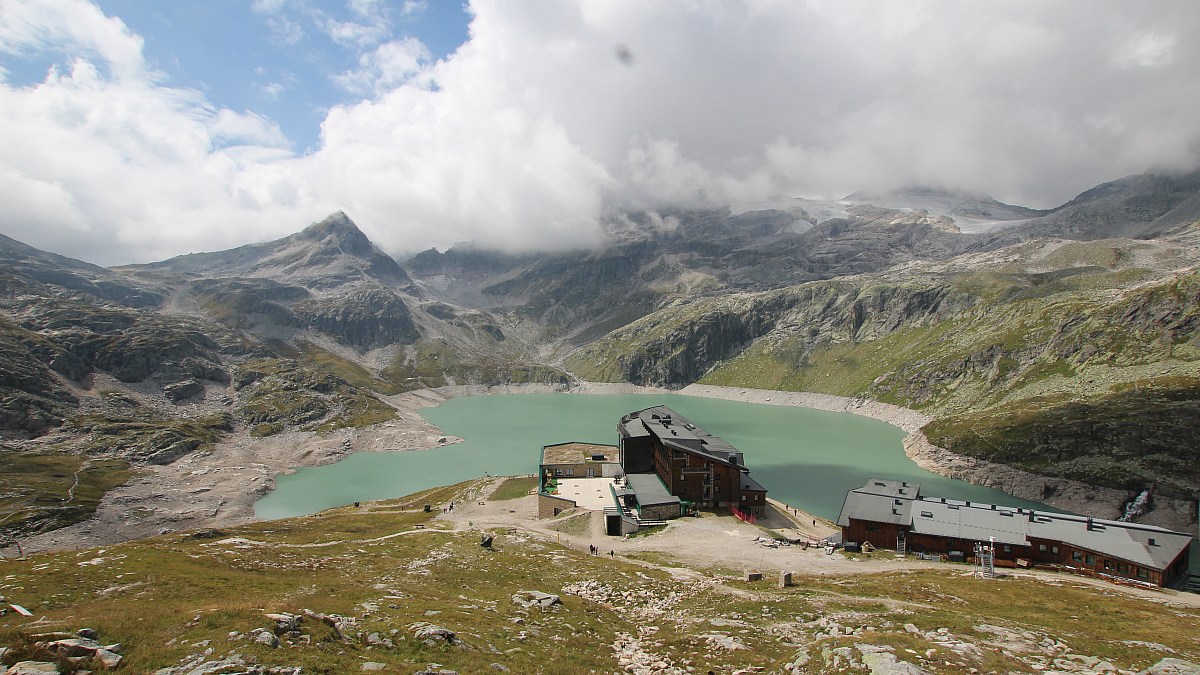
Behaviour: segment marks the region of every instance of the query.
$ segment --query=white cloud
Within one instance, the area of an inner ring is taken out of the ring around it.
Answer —
[[[325,24],[326,33],[334,42],[352,47],[367,48],[377,45],[390,34],[390,27],[385,24],[379,23],[364,24],[351,21],[343,22],[330,19]]]
[[[416,38],[408,37],[403,39],[390,41],[380,45],[373,51],[362,54],[358,60],[358,68],[338,75],[334,79],[337,84],[348,91],[359,94],[373,93],[379,95],[404,83],[420,72],[423,65],[431,60],[431,54],[422,42]]]
[[[274,124],[260,116],[213,108],[198,92],[160,86],[157,74],[147,72],[140,78],[110,76],[90,61],[79,57],[64,71],[55,68],[42,83],[28,87],[0,86],[0,110],[5,110],[5,124],[0,125],[0,197],[6,204],[5,233],[39,247],[88,260],[109,263],[159,258],[184,252],[233,246],[267,233],[285,234],[294,227],[280,226],[276,219],[292,209],[294,222],[305,222],[313,211],[305,198],[277,199],[266,191],[291,175],[291,153],[280,148],[287,142]],[[315,208],[319,212],[335,207],[329,203]],[[92,51],[86,43],[78,46],[83,53]]]
[[[288,11],[289,5],[304,5],[303,0],[299,2],[286,0],[253,0],[251,7],[253,11],[264,16],[270,31],[271,40],[278,45],[296,45],[305,37],[304,27]],[[300,6],[301,11],[307,8]]]
[[[94,5],[73,0],[39,0],[35,2],[24,2],[17,0],[5,0],[0,6],[0,53],[15,55],[33,52],[54,52],[67,43],[80,52],[97,56],[112,72],[116,78],[145,77],[147,73],[142,55],[143,39],[131,33],[119,19],[107,17]]]
[[[254,113],[219,109],[197,92],[168,88],[144,65],[139,37],[83,0],[48,0],[30,7],[0,0],[0,49],[11,55],[58,48],[78,59],[33,88],[0,84],[0,196],[9,212],[5,232],[41,247],[102,262],[143,260],[281,236],[340,207],[390,252],[411,251],[471,239],[506,247],[566,247],[596,241],[602,215],[621,208],[654,209],[768,199],[782,195],[830,196],[917,183],[959,188],[1035,206],[1053,206],[1098,183],[1143,170],[1195,168],[1200,157],[1200,93],[1193,80],[1200,67],[1200,44],[1176,36],[1182,26],[1200,25],[1200,2],[1129,3],[1099,0],[894,4],[847,2],[644,3],[638,0],[475,0],[469,42],[444,61],[435,62],[417,38],[374,37],[345,26],[344,43],[361,54],[356,68],[338,79],[368,100],[334,107],[323,122],[321,146],[303,157],[288,152],[276,126]],[[255,8],[267,16],[317,29],[333,25],[300,0],[257,0]],[[347,25],[370,26],[387,3],[350,0]]]
[[[405,16],[411,16],[422,13],[427,10],[428,4],[426,0],[405,0],[401,9],[401,14]]]
[[[278,100],[281,94],[287,91],[287,86],[279,82],[270,82],[261,86],[260,89],[263,95],[269,100]]]

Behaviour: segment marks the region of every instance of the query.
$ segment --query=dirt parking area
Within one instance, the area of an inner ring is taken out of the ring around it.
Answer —
[[[602,554],[652,561],[664,567],[678,566],[694,570],[718,568],[739,574],[752,569],[774,577],[784,571],[804,575],[869,573],[898,569],[926,568],[940,564],[878,552],[868,556],[847,556],[839,552],[828,554],[820,546],[780,545],[775,541],[776,534],[790,539],[819,540],[835,533],[834,525],[802,511],[794,512],[772,500],[766,515],[756,525],[743,522],[727,512],[702,512],[700,516],[672,520],[663,528],[641,536],[615,537],[604,535],[602,512],[575,509],[550,519],[537,519],[537,496],[527,496],[516,500],[471,502],[455,506],[454,513],[442,515],[459,529],[494,530],[516,528],[532,532],[545,539],[584,551],[594,544]],[[578,527],[556,529],[557,525],[581,515],[590,513],[591,526],[587,535],[576,534]],[[483,493],[487,494],[503,480],[497,478]]]

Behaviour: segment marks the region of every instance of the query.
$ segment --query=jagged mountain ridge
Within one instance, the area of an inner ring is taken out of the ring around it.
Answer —
[[[930,188],[910,188],[880,195],[857,193],[835,203],[793,199],[721,210],[632,215],[611,219],[607,246],[596,250],[538,255],[515,255],[481,250],[469,244],[452,247],[444,253],[428,249],[402,263],[430,297],[490,312],[501,312],[532,323],[565,349],[584,345],[652,310],[689,298],[739,291],[761,291],[810,281],[879,272],[905,263],[943,261],[968,252],[995,251],[1033,239],[1056,236],[1089,240],[1111,237],[1149,238],[1200,218],[1200,173],[1174,175],[1147,174],[1128,177],[1093,188],[1054,210],[1042,211],[1002,203],[986,196],[961,194]]]
[[[127,277],[95,265],[37,249],[0,233],[0,272],[10,279],[16,277],[60,287],[65,290],[93,296],[131,307],[153,307],[162,302],[163,297],[155,288],[136,283]]]
[[[412,291],[412,281],[394,259],[384,253],[370,241],[344,212],[339,212],[292,235],[270,242],[250,244],[225,251],[187,254],[159,262],[117,268],[135,275],[142,271],[164,272],[224,277],[264,278],[318,290],[334,288],[350,283],[365,281],[378,282],[391,287]]]
[[[761,290],[849,274],[875,272],[912,260],[940,260],[981,246],[983,237],[960,233],[950,219],[921,212],[906,212],[861,205],[848,207],[845,215],[812,225],[790,211],[770,210],[733,214],[728,210],[630,216],[609,231],[610,244],[602,249],[535,256],[518,256],[482,251],[469,246],[455,246],[444,253],[428,250],[402,263],[428,295],[490,311],[508,311],[545,329],[551,337],[575,346],[586,343],[657,308],[683,298],[747,290]]]
[[[1126,177],[1097,186],[1082,193],[1069,202],[1041,216],[1003,232],[995,243],[1012,243],[1016,238],[1057,237],[1085,240],[1119,237],[1143,239],[1165,235],[1178,227],[1200,220],[1200,171],[1177,174],[1142,174]]]

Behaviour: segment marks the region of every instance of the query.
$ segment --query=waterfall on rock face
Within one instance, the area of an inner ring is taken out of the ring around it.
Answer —
[[[1150,489],[1145,489],[1133,500],[1125,505],[1125,509],[1124,513],[1118,520],[1127,522],[1137,516],[1142,514],[1149,500],[1150,494]]]

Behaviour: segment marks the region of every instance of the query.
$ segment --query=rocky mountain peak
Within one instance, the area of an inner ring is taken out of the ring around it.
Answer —
[[[298,239],[302,239],[340,247],[348,252],[358,253],[369,252],[376,249],[370,240],[344,211],[338,211],[320,221],[309,226],[296,235]]]
[[[364,281],[375,282],[401,289],[414,288],[411,280],[397,262],[374,245],[370,240],[344,212],[339,211],[295,234],[274,241],[247,245],[226,251],[190,254],[155,263],[127,267],[132,271],[149,270],[204,275],[208,277],[247,277],[264,278],[301,287],[327,289]]]
[[[1143,239],[1163,235],[1176,227],[1200,220],[1200,170],[1183,173],[1147,173],[1134,175],[1105,183],[1085,191],[1069,202],[1026,224],[1013,233],[1026,237],[1062,237],[1080,240],[1090,240],[1120,237]]]

